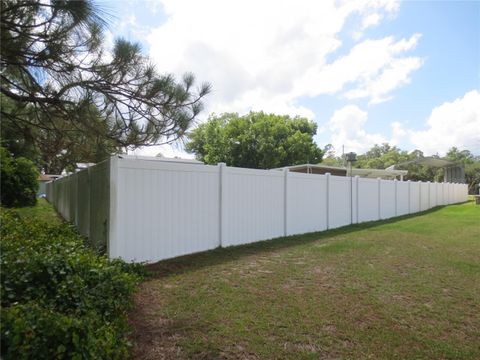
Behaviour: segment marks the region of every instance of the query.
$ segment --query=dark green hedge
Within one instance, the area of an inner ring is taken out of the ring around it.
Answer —
[[[3,206],[11,207],[30,206],[35,205],[38,187],[38,179],[39,173],[33,162],[23,157],[13,158],[5,148],[0,147],[0,170],[1,174],[0,195],[0,201]]]
[[[141,277],[142,267],[126,264],[120,261],[109,262],[106,257],[98,255],[83,245],[83,240],[69,224],[50,224],[32,219],[27,220],[19,217],[14,211],[2,209],[1,218],[1,327],[1,349],[3,359],[120,359],[128,357],[128,349],[126,313],[131,303],[134,290]]]

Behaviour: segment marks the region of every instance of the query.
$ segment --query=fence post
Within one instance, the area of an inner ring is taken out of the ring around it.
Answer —
[[[349,186],[350,198],[350,224],[353,224],[353,179],[351,175],[350,176]]]
[[[409,180],[407,181],[408,187],[408,214],[412,213],[411,212],[411,181]]]
[[[395,217],[397,216],[398,212],[397,207],[398,209],[398,182],[396,178],[394,180],[394,184],[395,200]]]
[[[359,221],[359,176],[357,175],[355,176],[355,180],[356,198],[356,223],[360,222]]]
[[[422,186],[422,182],[420,181],[416,182],[419,184],[419,193],[418,206],[419,204],[418,208],[418,212],[421,212],[422,211],[421,204],[421,200]]]
[[[118,256],[118,241],[117,237],[118,217],[118,176],[119,168],[118,170],[119,156],[111,156],[108,163],[108,196],[109,202],[107,226],[108,226],[106,244],[108,257],[110,258]],[[87,181],[89,192],[89,200],[88,204],[89,212],[89,229],[88,231],[91,239],[92,234],[92,220],[94,216],[95,209],[92,208],[92,188],[92,168],[88,167]]]
[[[378,190],[378,219],[376,220],[380,220],[381,218],[381,178],[377,178]]]
[[[428,186],[427,187],[428,202],[427,209],[430,209],[431,199],[431,188],[430,184],[431,184],[429,180],[427,183]]]
[[[331,174],[329,173],[327,173],[325,174],[326,178],[326,212],[325,211],[326,217],[326,227],[327,231],[330,227],[329,224],[329,210],[330,192],[330,178]]]
[[[287,225],[288,218],[287,220],[288,206],[288,179],[289,169],[285,167],[284,172],[284,236],[287,236],[288,232]]]
[[[219,220],[219,230],[218,228],[219,234],[218,233],[219,239],[219,247],[223,247],[223,213],[224,209],[223,202],[224,201],[223,197],[224,179],[224,175],[226,167],[226,163],[218,163],[217,165],[219,169],[219,212],[218,216]]]

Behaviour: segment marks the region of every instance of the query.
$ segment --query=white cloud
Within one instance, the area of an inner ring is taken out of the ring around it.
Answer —
[[[355,105],[348,105],[336,111],[335,111],[328,123],[328,127],[332,134],[331,137],[331,143],[338,154],[343,145],[345,147],[345,151],[348,152],[352,151],[358,153],[364,153],[376,144],[380,144],[389,141],[380,134],[371,134],[366,132],[364,127],[367,120],[368,114]]]
[[[345,146],[345,152],[352,151],[361,154],[367,151],[377,144],[387,143],[397,146],[405,140],[409,136],[409,131],[405,129],[403,124],[397,121],[390,122],[391,132],[391,137],[387,138],[383,135],[379,133],[369,133],[365,130],[365,126],[368,120],[368,112],[361,110],[357,105],[348,105],[336,111],[330,119],[326,127],[331,133],[330,142],[336,150],[337,155],[341,153],[342,146]]]
[[[347,99],[370,98],[370,103],[374,104],[390,100],[392,97],[391,93],[397,88],[410,82],[410,74],[421,67],[423,60],[417,57],[398,57],[398,55],[406,51],[412,50],[418,42],[421,34],[415,34],[409,39],[404,39],[394,42],[393,38],[389,37],[378,40],[367,40],[355,46],[348,55],[338,60],[332,66],[339,66],[338,73],[343,69],[355,69],[344,73],[342,87],[348,82],[355,82],[352,89],[345,92],[344,95]]]
[[[150,31],[148,38],[151,56],[161,70],[179,75],[186,71],[192,71],[200,80],[212,82],[214,92],[208,97],[206,112],[264,110],[278,113],[297,114],[310,117],[314,116],[312,111],[298,104],[299,98],[324,94],[342,94],[348,98],[368,98],[374,103],[389,99],[393,90],[409,81],[410,73],[421,66],[421,60],[415,57],[404,57],[404,53],[413,49],[419,39],[419,35],[397,41],[392,37],[376,40],[366,40],[352,48],[348,54],[330,63],[326,59],[343,45],[339,37],[348,16],[360,16],[363,20],[363,27],[376,25],[385,15],[398,12],[398,1],[324,1],[310,0],[299,2],[291,0],[279,1],[263,1],[243,0],[231,1],[209,0],[202,1],[188,0],[163,0],[162,4],[168,18],[163,25]]]
[[[128,153],[133,155],[150,156],[156,156],[160,154],[167,158],[172,158],[177,157],[185,159],[194,159],[194,154],[190,154],[184,151],[183,147],[179,144],[174,144],[172,145],[168,144],[163,145],[159,145],[143,147],[133,150]]]
[[[361,28],[363,30],[368,29],[366,28],[372,27],[378,25],[382,17],[379,13],[373,13],[366,16],[362,19]]]
[[[397,146],[406,138],[408,134],[408,130],[406,130],[400,122],[396,121],[395,121],[390,124],[390,125],[392,129],[392,136],[389,142],[390,145]]]
[[[410,131],[410,141],[418,148],[428,155],[438,153],[441,155],[445,155],[449,148],[454,146],[461,149],[467,149],[476,154],[480,154],[480,92],[477,90],[472,90],[464,95],[462,98],[458,98],[451,102],[446,102],[434,108],[431,113],[426,123],[428,129],[421,131]]]

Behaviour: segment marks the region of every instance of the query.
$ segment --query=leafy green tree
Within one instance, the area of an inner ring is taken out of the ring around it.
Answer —
[[[376,145],[369,150],[364,154],[358,156],[358,160],[355,166],[359,168],[366,168],[385,169],[390,166],[404,162],[410,160],[410,157],[407,151],[403,151],[395,146],[391,146],[387,143],[380,145]]]
[[[336,153],[332,144],[328,144],[324,147],[323,152],[324,154],[321,163],[321,165],[340,167],[344,167],[344,161],[341,156],[336,156]]]
[[[171,75],[160,75],[148,58],[142,55],[139,44],[117,39],[111,52],[107,51],[103,45],[103,36],[109,15],[92,0],[75,1],[69,0],[1,0],[0,89],[2,96],[1,117],[19,125],[19,132],[26,126],[76,137],[80,135],[107,138],[119,148],[133,148],[147,144],[170,142],[183,137],[202,108],[202,99],[210,92],[210,86],[205,83],[196,88],[193,74],[186,74],[179,82]]]
[[[13,158],[5,148],[0,147],[0,159],[1,165],[0,169],[1,173],[0,196],[2,205],[8,207],[13,207],[30,206],[36,204],[36,194],[38,187],[38,176],[39,174],[33,162],[23,157]]]
[[[226,113],[219,116],[212,115],[207,122],[200,125],[189,134],[189,139],[186,145],[186,150],[196,155],[197,159],[209,164],[215,164],[219,162],[224,162],[231,166],[266,169],[305,163],[317,163],[321,161],[323,153],[313,141],[313,137],[316,133],[317,125],[306,118],[275,115],[261,112],[251,112],[243,117],[235,113]]]

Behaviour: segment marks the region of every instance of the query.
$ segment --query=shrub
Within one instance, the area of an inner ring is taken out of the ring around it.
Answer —
[[[12,210],[3,210],[1,214],[2,227],[0,233],[2,240],[0,244],[1,258],[1,303],[2,307],[1,320],[1,346],[4,359],[18,359],[83,358],[112,359],[127,358],[128,350],[126,312],[131,304],[132,296],[136,285],[140,279],[139,266],[133,266],[117,260],[111,262],[104,256],[100,256],[83,245],[83,239],[77,234],[72,226],[65,224],[51,224],[33,219],[22,219]]]
[[[8,344],[1,351],[5,359],[84,359],[88,358],[97,359],[120,359],[128,357],[128,350],[126,346],[123,333],[119,332],[117,324],[102,321],[95,313],[87,314],[80,317],[64,314],[47,307],[33,303],[14,305],[2,310],[2,334],[2,343]]]
[[[0,192],[2,205],[9,207],[31,206],[36,204],[36,195],[38,188],[38,177],[39,173],[33,162],[23,157],[13,158],[7,150],[3,146],[0,150],[1,172],[1,187]]]

